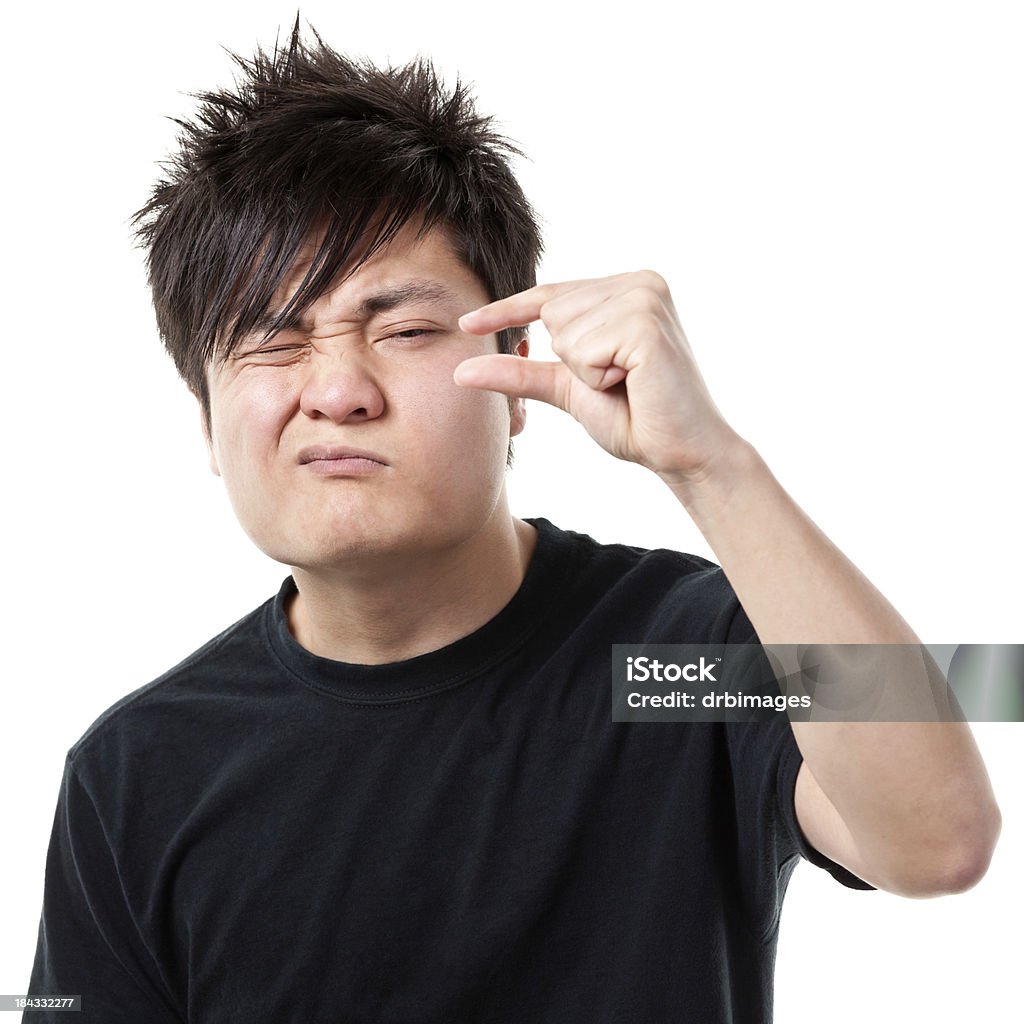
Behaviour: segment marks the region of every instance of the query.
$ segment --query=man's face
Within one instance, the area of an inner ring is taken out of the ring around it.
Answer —
[[[285,329],[261,345],[259,330],[227,359],[207,367],[211,409],[208,437],[212,469],[223,478],[238,520],[257,546],[276,561],[310,570],[340,568],[366,556],[405,555],[448,547],[473,535],[502,510],[508,439],[523,430],[524,406],[497,393],[458,387],[451,378],[456,365],[470,356],[497,351],[496,336],[476,337],[459,331],[457,317],[490,301],[481,281],[457,259],[443,230],[435,228],[416,242],[414,225],[406,225],[393,242],[306,310],[307,326]],[[270,312],[277,312],[297,288],[306,268],[300,262],[273,300]],[[369,458],[345,457],[348,449]],[[526,355],[525,340],[516,351]]]

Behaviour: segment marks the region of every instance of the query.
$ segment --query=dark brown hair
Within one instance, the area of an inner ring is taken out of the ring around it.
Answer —
[[[138,244],[143,247],[159,332],[182,378],[199,399],[209,422],[208,361],[229,355],[267,312],[275,292],[312,231],[327,228],[304,280],[267,333],[276,333],[287,317],[300,314],[336,283],[338,272],[352,273],[409,221],[422,217],[422,232],[438,224],[446,228],[458,258],[481,280],[492,301],[533,286],[543,245],[536,216],[511,171],[507,157],[521,151],[491,128],[492,118],[480,116],[461,80],[447,91],[430,62],[421,57],[401,67],[380,67],[335,53],[307,21],[317,44],[301,41],[298,13],[287,46],[268,53],[258,46],[252,60],[227,51],[243,72],[232,90],[188,93],[202,103],[192,121],[173,120],[181,127],[177,150],[161,165],[165,175],[132,220]],[[499,351],[510,352],[526,330],[512,327],[498,334]]]

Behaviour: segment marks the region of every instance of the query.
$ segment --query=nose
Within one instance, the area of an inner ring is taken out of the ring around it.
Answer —
[[[314,354],[308,365],[308,372],[302,388],[300,407],[303,413],[312,418],[324,417],[338,423],[374,419],[382,414],[384,407],[384,399],[378,383],[358,355],[351,351],[341,351],[330,354]]]

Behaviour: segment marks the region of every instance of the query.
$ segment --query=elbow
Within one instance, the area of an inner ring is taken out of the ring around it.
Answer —
[[[993,804],[981,821],[968,833],[964,833],[959,841],[950,846],[938,865],[930,871],[918,871],[911,877],[902,879],[900,884],[891,891],[912,898],[931,898],[965,893],[976,886],[987,873],[1002,829],[1002,817],[997,805]]]
[[[976,886],[987,873],[1002,829],[1002,817],[998,806],[993,803],[982,825],[978,827],[969,842],[963,842],[961,856],[958,861],[954,861],[955,867],[949,873],[947,880],[949,894],[963,893]]]

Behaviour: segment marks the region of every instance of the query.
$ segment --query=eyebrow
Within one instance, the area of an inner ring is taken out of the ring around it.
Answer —
[[[374,315],[390,311],[413,302],[454,305],[461,301],[452,291],[443,285],[430,281],[412,281],[405,284],[376,293],[365,298],[354,311],[354,318],[364,320]],[[274,324],[280,312],[269,310],[257,319],[247,337],[261,339]],[[308,315],[299,315],[293,311],[287,315],[279,330],[312,329],[312,323]]]

